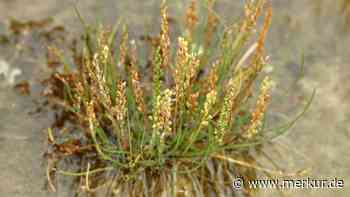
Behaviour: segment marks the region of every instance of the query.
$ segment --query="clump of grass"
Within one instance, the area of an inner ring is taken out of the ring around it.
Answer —
[[[161,7],[161,29],[158,42],[152,45],[151,58],[148,63],[152,71],[151,77],[143,75],[141,61],[138,55],[135,41],[129,42],[127,28],[122,28],[120,43],[115,47],[117,27],[111,31],[102,28],[95,30],[88,26],[84,39],[85,44],[81,57],[73,70],[65,63],[64,72],[54,73],[48,82],[51,88],[46,94],[62,107],[66,118],[78,128],[72,132],[80,134],[80,139],[58,143],[56,139],[62,137],[50,130],[50,141],[59,152],[69,156],[78,154],[82,156],[81,170],[77,172],[69,172],[58,169],[55,170],[66,175],[85,177],[85,181],[79,181],[85,190],[92,192],[102,185],[109,185],[115,195],[148,196],[161,195],[165,193],[178,195],[182,193],[201,196],[216,193],[227,194],[235,192],[231,189],[231,180],[238,175],[253,179],[257,174],[253,171],[241,171],[237,165],[244,166],[244,158],[251,158],[249,151],[287,130],[289,125],[281,128],[278,133],[264,131],[264,121],[270,98],[270,78],[262,76],[261,71],[268,62],[264,50],[265,39],[271,20],[271,8],[265,4],[265,0],[247,1],[242,21],[231,26],[222,25],[213,9],[214,1],[207,1],[205,7],[207,11],[203,22],[198,13],[198,6],[194,0],[186,12],[185,32],[174,40],[170,39],[167,7],[164,2]],[[262,17],[262,27],[257,29],[257,20]],[[58,50],[54,50],[58,56],[62,56]],[[48,173],[50,182],[52,173]],[[254,86],[258,87],[255,92]]]

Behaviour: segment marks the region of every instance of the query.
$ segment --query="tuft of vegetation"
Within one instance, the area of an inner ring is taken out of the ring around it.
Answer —
[[[54,160],[48,164],[48,184],[55,190],[53,179],[55,172],[79,177],[79,186],[90,193],[107,186],[110,195],[149,196],[159,196],[165,194],[176,196],[189,195],[197,196],[218,195],[228,195],[235,192],[231,187],[233,179],[237,176],[242,176],[246,179],[254,179],[256,176],[254,159],[249,152],[259,148],[263,144],[286,131],[293,122],[271,131],[265,129],[265,116],[270,100],[271,79],[260,72],[269,63],[264,51],[265,38],[269,28],[272,14],[271,7],[265,4],[264,0],[247,1],[242,21],[228,26],[219,22],[220,18],[214,11],[215,0],[208,0],[202,5],[193,1],[187,10],[182,34],[174,36],[169,33],[171,28],[166,3],[161,4],[161,23],[160,34],[157,38],[143,37],[151,45],[147,54],[142,57],[136,41],[129,41],[127,28],[119,25],[111,30],[104,28],[92,28],[80,17],[86,29],[83,39],[84,43],[81,54],[76,56],[74,66],[69,64],[57,48],[49,48],[50,53],[60,58],[64,68],[62,72],[55,72],[46,82],[48,88],[44,92],[62,113],[73,128],[69,136],[59,130],[49,129],[49,141],[53,150]],[[65,158],[79,155],[80,160],[78,172],[66,171],[58,168],[58,163]],[[256,24],[260,18],[262,23],[261,28]],[[245,194],[250,195],[250,189],[246,187]],[[204,10],[202,15],[199,10]]]

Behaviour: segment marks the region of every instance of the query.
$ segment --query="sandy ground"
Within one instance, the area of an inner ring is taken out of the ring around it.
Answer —
[[[276,140],[274,148],[267,148],[265,152],[288,170],[302,169],[312,167],[312,171],[308,176],[321,179],[331,179],[336,177],[345,180],[345,188],[336,190],[327,189],[309,190],[288,190],[287,195],[292,196],[334,196],[345,197],[350,195],[350,155],[348,151],[350,147],[350,56],[348,48],[350,41],[349,31],[345,30],[344,17],[338,4],[332,1],[312,0],[299,1],[273,0],[274,13],[273,24],[268,39],[268,49],[274,69],[273,73],[276,83],[275,95],[270,114],[280,117],[276,122],[287,120],[300,111],[305,100],[311,94],[313,89],[317,90],[315,99],[310,109],[302,119],[286,134]],[[44,188],[45,177],[43,155],[45,144],[44,130],[51,118],[44,115],[31,116],[27,114],[33,109],[32,98],[20,96],[13,91],[8,81],[1,75],[0,80],[0,163],[0,197],[18,197],[67,196],[63,193],[47,193]],[[79,1],[77,5],[83,16],[92,22],[96,17],[108,24],[114,24],[116,18],[121,16],[130,24],[130,28],[135,36],[146,28],[152,29],[157,22],[157,14],[158,5],[156,1],[120,1],[106,0],[102,1],[87,0]],[[2,0],[0,4],[0,33],[4,31],[9,18],[24,19],[39,19],[49,17],[54,17],[56,23],[65,25],[71,31],[79,31],[80,27],[72,6],[75,1],[69,0],[48,0],[44,1],[34,0]],[[9,72],[17,68],[24,72],[15,80],[26,79],[32,84],[36,84],[42,73],[45,73],[45,54],[30,55],[30,53],[14,56],[14,50],[0,46],[0,61],[7,62]],[[233,17],[228,13],[240,14],[240,4],[226,0],[219,6],[226,20]],[[305,55],[305,77],[295,82],[300,68],[300,58],[303,51]],[[261,191],[259,196],[276,196],[279,194]],[[42,46],[38,46],[38,50],[42,50]]]

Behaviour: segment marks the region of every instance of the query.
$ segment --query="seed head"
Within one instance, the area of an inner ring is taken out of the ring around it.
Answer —
[[[127,54],[128,50],[128,34],[127,29],[124,25],[124,27],[121,40],[120,46],[119,65],[120,66],[125,65],[126,61]]]
[[[175,85],[176,91],[176,95],[177,99],[179,99],[183,97],[184,93],[184,84],[186,72],[186,68],[190,58],[188,46],[188,42],[184,39],[185,38],[179,37],[178,42],[178,48],[176,58],[176,63],[174,75]]]
[[[241,79],[239,73],[238,75],[230,79],[228,83],[228,90],[224,98],[224,101],[222,109],[220,115],[218,123],[218,127],[215,131],[215,136],[217,140],[221,143],[222,142],[226,132],[230,125],[231,121],[232,114],[232,110],[235,100],[238,95],[240,91],[240,83]]]
[[[155,105],[154,113],[152,118],[153,124],[152,126],[154,130],[157,134],[159,137],[163,133],[170,134],[171,132],[171,126],[172,122],[171,121],[172,101],[173,91],[169,90],[171,89],[167,89],[159,95],[156,100]]]
[[[99,100],[100,98],[102,102],[107,104],[107,106],[109,106],[111,105],[111,101],[108,92],[108,88],[106,85],[106,78],[101,68],[102,67],[99,54],[96,53],[94,56],[93,65],[95,72],[96,73],[94,73],[96,77],[94,77],[96,81],[94,82],[97,86],[97,97]]]
[[[269,91],[271,82],[269,78],[267,76],[263,81],[260,90],[260,94],[259,94],[255,109],[252,113],[251,115],[252,117],[250,121],[250,125],[249,125],[247,130],[244,132],[243,137],[250,139],[255,136],[262,125],[262,121],[264,117],[267,107],[268,104],[270,100],[270,96]]]
[[[207,3],[207,10],[208,14],[207,23],[205,31],[205,46],[207,49],[210,45],[213,39],[213,36],[217,26],[218,19],[216,15],[215,16],[213,8],[214,6],[214,1],[212,0],[208,0]]]
[[[161,10],[161,26],[160,45],[160,49],[162,56],[162,62],[161,67],[164,68],[167,66],[168,66],[170,59],[170,45],[169,30],[168,17],[167,12],[167,8],[165,4],[165,2],[163,2]]]
[[[131,70],[131,79],[133,91],[135,98],[137,106],[137,108],[140,112],[144,113],[146,112],[146,108],[144,100],[144,94],[141,86],[139,73],[138,73],[136,69],[132,67]]]
[[[126,90],[126,82],[119,82],[117,87],[116,96],[115,106],[112,107],[112,112],[116,119],[120,123],[124,121],[125,121],[127,113],[127,109]]]
[[[212,109],[213,108],[216,101],[217,93],[215,89],[213,89],[207,94],[205,104],[204,102],[204,107],[202,111],[202,120],[200,124],[200,127],[204,127],[208,126],[209,122],[212,120],[213,116],[210,114]]]
[[[192,38],[193,31],[198,21],[198,16],[196,6],[196,1],[194,0],[192,0],[190,5],[186,12],[186,27],[188,31],[190,39],[191,38]]]

